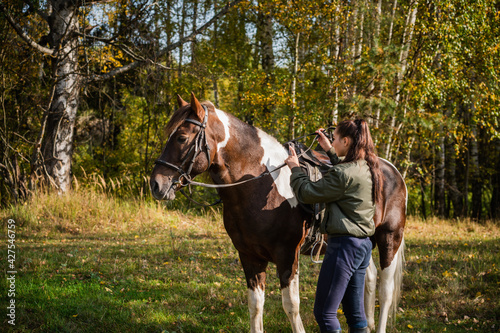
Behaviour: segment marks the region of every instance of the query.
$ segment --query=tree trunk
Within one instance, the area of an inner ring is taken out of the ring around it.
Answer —
[[[405,167],[403,173],[402,171],[402,175],[403,179],[406,179],[406,176],[408,172],[408,170],[411,164],[411,154],[413,146],[415,142],[416,138],[414,135],[411,139],[407,149],[407,153],[404,162]]]
[[[357,36],[356,45],[355,62],[361,56],[362,52],[364,37],[364,16],[366,8],[366,0],[363,0],[359,9],[358,10],[359,19],[358,20],[358,32]]]
[[[198,0],[193,0],[193,18],[192,31],[194,34],[197,28],[197,22],[198,4]],[[196,40],[193,40],[191,44],[191,58],[192,66],[194,67],[196,63]]]
[[[354,0],[351,3],[351,10],[352,12],[351,17],[351,21],[349,22],[348,37],[348,43],[350,43],[350,51],[349,58],[350,64],[354,69],[354,65],[356,57],[358,37],[357,31],[358,15],[361,9],[359,8],[360,4],[360,1]],[[356,79],[355,81],[356,69],[352,74],[352,81],[350,89],[349,97],[351,101],[356,94]]]
[[[395,106],[394,111],[391,117],[389,131],[389,136],[385,151],[385,155],[388,160],[391,159],[393,136],[396,124],[396,112],[400,103],[401,97],[401,89],[403,78],[406,72],[407,60],[414,30],[418,7],[418,0],[414,0],[416,1],[410,6],[405,26],[403,37],[403,41],[399,57],[400,68],[397,70],[395,81]]]
[[[172,26],[171,12],[172,8],[172,0],[167,0],[166,3],[166,24],[165,22],[166,29],[167,45],[171,45],[173,31]],[[176,103],[171,104],[171,100],[170,89],[167,90],[166,100],[167,110],[168,114],[173,113],[174,109],[177,105]],[[166,67],[171,68],[173,64],[172,52],[170,50],[166,55]],[[167,86],[171,88],[172,71],[168,70],[166,72],[167,82]]]
[[[394,0],[393,3],[391,15],[391,20],[390,20],[388,36],[387,43],[388,46],[391,45],[392,41],[393,31],[395,15],[396,10],[398,2],[396,1],[398,0]]]
[[[455,151],[454,144],[454,138],[449,137],[445,140],[446,154],[445,153],[447,169],[446,167],[447,174],[448,194],[453,210],[453,217],[455,218],[464,216],[464,208],[463,195],[459,188],[457,178],[457,155]],[[449,111],[448,115],[451,115],[451,111]]]
[[[220,107],[219,102],[219,97],[218,86],[217,77],[216,73],[212,73],[212,78],[214,99],[215,106],[218,107],[216,108]],[[213,24],[214,35],[213,40],[213,58],[216,59],[217,57],[217,47],[218,31],[217,20],[215,20]],[[214,5],[214,12],[217,12],[217,3],[215,0]]]
[[[372,46],[376,53],[378,50],[379,46],[380,30],[382,10],[382,0],[378,0],[375,9],[374,16],[373,20],[375,24],[374,31],[372,35]],[[375,81],[376,77],[380,73],[375,73],[374,77],[371,81],[368,88],[368,92],[371,100],[373,101],[373,97],[372,95],[375,91]],[[374,122],[373,111],[373,105],[374,104],[370,103],[370,116],[368,119],[370,126],[375,123],[378,128],[378,123],[376,119]],[[378,108],[378,112],[380,112],[380,108]]]
[[[187,8],[187,3],[186,5],[187,0],[184,0],[183,3],[182,7],[181,20],[181,24],[179,33],[179,37],[181,40],[184,36],[185,32],[185,24]],[[184,53],[183,55],[184,48],[182,44],[181,44],[179,48],[179,52],[178,71],[178,79],[180,80],[182,77],[182,69],[183,59]]]
[[[355,45],[354,49],[353,60],[353,66],[356,61],[360,59],[362,53],[364,32],[364,17],[366,2],[366,0],[362,0],[358,5],[357,14],[358,18],[356,23],[357,31],[355,39],[353,45]],[[358,82],[357,77],[359,73],[359,67],[355,65],[355,70],[353,76],[353,98],[357,94],[358,90],[357,84]]]
[[[266,74],[264,85],[267,89],[268,85],[273,85],[274,81],[274,67],[275,63],[273,47],[273,34],[274,36],[272,14],[268,12],[272,9],[266,8],[262,1],[259,4],[257,30],[260,32],[256,34],[260,37],[259,43],[262,69]],[[272,112],[274,108],[273,103],[266,102],[263,106],[263,112],[268,114]],[[274,131],[276,129],[266,129]]]
[[[492,196],[490,204],[490,214],[492,219],[500,219],[500,140],[497,139],[495,143],[495,152],[496,156],[494,164],[495,165],[494,169],[495,169],[492,179]]]
[[[377,96],[379,102],[376,107],[375,114],[374,118],[375,118],[374,124],[375,128],[379,128],[379,126],[381,119],[381,111],[380,102],[382,98],[384,91],[386,83],[386,80],[383,76],[380,81],[381,81]],[[387,43],[388,44],[385,45],[390,46],[392,42],[393,29],[396,9],[398,4],[397,0],[394,0],[393,3],[390,21],[389,28]],[[381,10],[381,3],[380,5],[380,12]],[[377,138],[375,144],[377,144]]]
[[[335,74],[338,73],[338,66],[340,50],[341,41],[340,28],[341,25],[340,20],[340,14],[341,8],[339,3],[336,8],[336,19],[334,23],[334,39],[333,43],[334,43],[333,53],[332,57],[335,63],[335,67],[337,68],[334,72]],[[338,117],[339,95],[339,88],[337,83],[334,90],[334,101],[332,110],[331,114],[331,118],[332,124],[338,124]],[[332,77],[332,81],[335,81],[336,77]]]
[[[477,126],[474,122],[471,126],[472,126],[472,136],[470,139],[470,168],[472,172],[472,213],[471,217],[475,219],[480,219],[482,216],[482,182],[479,170],[480,167],[479,158],[478,135]],[[474,110],[474,107],[471,108]]]
[[[464,212],[466,217],[470,216],[469,215],[469,192],[470,170],[470,158],[471,154],[470,151],[471,145],[471,141],[470,136],[465,143],[467,143],[466,154],[465,176],[464,181],[464,191],[463,189],[464,197]],[[465,105],[460,105],[464,110],[465,125],[470,127],[470,118],[469,111]]]
[[[258,23],[258,30],[260,31],[259,35],[260,39],[259,44],[260,44],[261,62],[262,68],[267,75],[272,75],[274,68],[273,36],[273,27],[272,16],[270,13],[266,13],[267,9],[262,7],[262,3],[259,4]]]
[[[424,220],[427,218],[426,208],[425,191],[425,183],[424,179],[422,175],[420,175],[420,179],[421,197],[421,213]]]
[[[56,56],[52,59],[53,85],[53,94],[46,118],[46,124],[42,127],[40,136],[42,140],[41,147],[37,147],[38,153],[35,153],[34,174],[40,174],[42,169],[46,171],[43,173],[57,189],[61,193],[67,192],[71,186],[71,164],[73,149],[73,139],[74,129],[79,102],[79,94],[81,80],[78,74],[78,40],[75,35],[79,27],[77,11],[73,1],[60,0],[53,3],[57,10],[52,11],[49,20],[50,31],[49,36],[49,43],[52,49],[58,49]],[[43,164],[38,162],[40,152],[43,158]]]
[[[296,101],[296,86],[298,69],[299,55],[299,45],[300,33],[296,34],[294,49],[293,51],[294,59],[294,63],[292,71],[291,97],[292,102],[290,119],[289,130],[290,134],[289,137],[294,140],[295,136],[295,123]]]
[[[350,18],[351,16],[351,19],[348,24],[349,24],[348,29],[348,44],[350,44],[350,60],[351,66],[354,62],[354,59],[356,51],[356,29],[358,13],[359,10],[358,5],[359,0],[354,0],[350,2],[350,4],[351,8],[349,12],[351,13]]]
[[[377,49],[379,45],[380,31],[382,15],[382,0],[377,0],[377,5],[375,9],[375,16],[374,18],[375,26],[373,38],[373,46],[376,50]]]
[[[436,149],[436,162],[435,181],[434,204],[434,208],[436,215],[442,218],[445,217],[445,144],[444,135],[441,135],[438,139],[438,143]],[[441,125],[440,133],[443,133],[443,129]]]

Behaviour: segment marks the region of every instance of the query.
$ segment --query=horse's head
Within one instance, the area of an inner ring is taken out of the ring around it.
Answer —
[[[159,200],[173,200],[175,197],[175,192],[181,188],[188,180],[205,171],[209,168],[212,161],[209,140],[207,137],[206,129],[208,122],[208,108],[197,100],[194,94],[191,92],[191,103],[187,103],[178,95],[177,97],[179,108],[173,115],[167,126],[167,130],[168,140],[159,159],[155,161],[155,165],[150,180],[150,186],[153,197]]]

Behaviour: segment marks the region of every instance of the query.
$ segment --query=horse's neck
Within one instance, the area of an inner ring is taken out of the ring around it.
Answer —
[[[277,168],[283,165],[284,161],[288,156],[288,152],[276,139],[263,131],[247,124],[234,117],[227,115],[222,115],[218,118],[224,118],[228,121],[225,127],[225,134],[229,133],[229,137],[225,136],[218,143],[215,165],[210,172],[215,183],[232,183],[258,176],[267,171],[271,171],[270,178],[264,178],[272,181],[274,185],[269,188],[264,186],[263,197],[273,202],[270,207],[274,204],[279,206],[284,199],[288,200],[291,207],[296,207],[298,203],[289,184],[291,172],[288,167]],[[248,190],[255,186],[259,186],[254,182],[249,182],[244,185],[221,189],[219,193],[223,199],[228,201],[246,198],[249,193],[257,193],[256,190]]]
[[[213,176],[214,181],[227,183],[237,181],[243,177],[256,176],[267,170],[271,171],[283,164],[288,155],[286,151],[280,143],[275,138],[261,130],[246,123],[220,110],[216,110],[216,114],[223,125],[225,134],[223,139],[218,141],[217,148],[217,157],[215,161],[216,165]]]

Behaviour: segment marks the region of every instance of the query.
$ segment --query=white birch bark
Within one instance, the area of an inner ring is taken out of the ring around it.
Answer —
[[[61,194],[67,192],[71,186],[71,165],[73,149],[73,135],[79,101],[80,83],[80,78],[78,74],[78,41],[74,34],[78,31],[79,26],[76,8],[72,1],[65,0],[53,1],[57,10],[53,10],[49,19],[50,30],[49,37],[49,43],[52,49],[57,50],[56,56],[52,60],[54,87],[53,98],[47,113],[46,122],[45,134],[42,138],[41,152],[46,174]]]
[[[336,63],[339,58],[341,41],[340,28],[340,3],[336,8],[336,20],[334,30],[335,28],[334,39],[334,43],[333,58]],[[335,85],[334,100],[331,116],[332,124],[338,124],[338,117],[339,95],[339,90],[338,85]],[[332,81],[336,81],[336,77],[332,77]],[[338,71],[334,71],[335,73]]]
[[[398,2],[395,0],[393,2],[390,21],[388,35],[387,44],[385,45],[389,46],[392,42],[392,39],[394,22],[395,14]],[[375,120],[374,124],[375,128],[379,128],[381,113],[381,109],[379,105],[377,105],[374,118],[375,118]],[[380,102],[382,98],[386,83],[386,79],[382,78],[380,88],[378,89],[378,93],[377,97]],[[381,10],[381,2],[380,4],[380,12]]]
[[[400,52],[399,59],[400,66],[396,73],[395,84],[395,108],[390,120],[389,135],[388,142],[386,146],[385,153],[386,159],[390,160],[392,151],[393,136],[396,124],[396,111],[400,103],[401,97],[401,90],[403,78],[406,72],[407,66],[407,60],[412,39],[418,8],[418,0],[415,0],[410,7],[405,26],[402,45]]]
[[[294,49],[293,51],[294,53],[294,62],[292,76],[291,93],[292,107],[290,121],[290,135],[291,139],[295,139],[295,123],[296,101],[296,86],[298,70],[299,56],[299,47],[300,33],[296,34]]]

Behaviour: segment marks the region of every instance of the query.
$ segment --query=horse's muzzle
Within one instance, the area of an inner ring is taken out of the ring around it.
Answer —
[[[170,201],[175,199],[175,193],[178,188],[178,184],[176,182],[172,182],[172,181],[166,183],[157,181],[157,180],[152,178],[150,182],[150,186],[151,192],[153,196],[156,200],[166,200]]]

